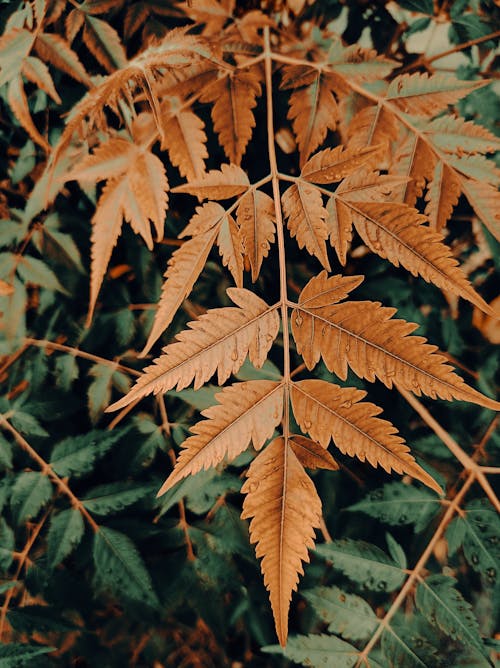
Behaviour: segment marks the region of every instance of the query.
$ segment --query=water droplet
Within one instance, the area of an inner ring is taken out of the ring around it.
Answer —
[[[488,568],[486,571],[487,576],[490,581],[490,582],[494,583],[496,579],[496,570],[493,568]]]
[[[272,342],[274,339],[273,335],[269,333],[265,335],[267,336],[265,337],[267,342]]]
[[[349,409],[352,405],[352,401],[345,401],[341,406],[341,407]]]
[[[303,321],[303,319],[300,315],[297,315],[295,319],[295,323],[297,327],[300,327]]]
[[[382,580],[378,583],[377,588],[381,591],[385,591],[387,587],[387,582]]]
[[[259,486],[259,481],[254,481],[250,483],[248,490],[249,493],[255,493]]]
[[[407,515],[403,513],[403,514],[400,515],[399,520],[402,524],[406,523],[408,519]]]
[[[231,354],[231,359],[234,361],[238,360],[238,353],[237,349],[233,349],[232,353]]]
[[[260,245],[260,246],[263,250],[267,250],[268,246],[267,242],[262,242]]]
[[[479,558],[477,554],[472,554],[471,559],[472,563],[476,565],[479,563]]]
[[[349,343],[346,343],[345,346],[345,352],[347,353],[349,352],[351,347]]]
[[[308,430],[312,426],[312,422],[309,420],[305,420],[304,423],[304,427]]]

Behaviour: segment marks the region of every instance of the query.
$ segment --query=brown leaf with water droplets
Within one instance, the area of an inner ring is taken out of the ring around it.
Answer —
[[[228,295],[237,306],[212,309],[197,320],[189,323],[189,328],[176,335],[177,341],[165,347],[161,356],[145,369],[143,374],[129,393],[108,409],[117,410],[136,400],[152,394],[163,393],[175,387],[179,391],[194,381],[194,390],[199,389],[217,370],[217,381],[220,386],[233,374],[237,373],[247,356],[255,367],[261,367],[278,332],[279,318],[276,306],[271,307],[250,291],[241,288],[228,288]]]
[[[298,182],[291,185],[282,196],[283,212],[288,221],[288,227],[292,237],[296,237],[299,248],[306,248],[308,252],[318,258],[324,268],[330,271],[330,265],[327,253],[326,240],[329,236],[326,221],[328,213],[323,205],[321,193],[316,187],[305,182]]]
[[[245,253],[249,260],[251,268],[252,281],[255,282],[259,274],[263,259],[268,255],[271,244],[274,240],[276,229],[276,217],[274,200],[266,194],[259,190],[252,189],[242,197],[237,210],[237,221],[240,231]]]
[[[348,301],[336,303],[359,282],[359,277],[328,276],[324,271],[306,285],[291,316],[292,332],[299,353],[303,358],[307,368],[312,369],[321,358],[329,370],[345,381],[349,367],[360,377],[372,382],[377,378],[390,388],[396,385],[416,393],[449,400],[454,398],[475,403],[496,410],[500,409],[500,404],[467,385],[453,370],[436,346],[428,344],[423,336],[409,336],[418,328],[416,324],[393,319],[396,309],[381,306],[379,302],[363,301]]]
[[[371,403],[362,401],[366,395],[364,391],[354,388],[344,388],[326,381],[313,379],[296,382],[291,385],[291,398],[294,415],[301,429],[309,434],[326,449],[332,439],[341,452],[350,456],[355,456],[362,461],[367,461],[374,467],[380,466],[387,472],[406,473],[421,481],[439,494],[443,493],[439,485],[415,461],[403,439],[391,423],[378,417],[383,410]]]
[[[174,470],[159,491],[158,496],[162,495],[183,478],[219,464],[224,460],[231,461],[247,448],[251,442],[258,451],[272,435],[276,426],[281,420],[283,409],[283,385],[276,381],[256,380],[236,384],[226,387],[215,396],[219,404],[202,411],[202,415],[208,419],[196,423],[190,430],[195,433],[184,442],[182,450],[177,460]]]

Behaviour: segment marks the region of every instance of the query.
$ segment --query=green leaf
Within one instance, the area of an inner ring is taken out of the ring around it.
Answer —
[[[398,481],[386,484],[382,487],[371,492],[361,501],[351,506],[347,510],[351,512],[355,511],[362,512],[392,526],[400,526],[414,523],[416,532],[423,531],[441,507],[439,499],[434,495],[425,490]]]
[[[359,659],[360,651],[350,644],[334,636],[311,634],[307,636],[301,635],[289,638],[285,648],[275,645],[263,647],[262,651],[281,654],[293,661],[307,667],[316,668],[353,668]],[[367,665],[371,668],[377,668],[378,664],[370,658]]]
[[[69,294],[66,289],[62,286],[54,273],[42,260],[29,256],[20,256],[19,262],[17,266],[18,275],[27,283],[32,283],[50,290],[56,290],[64,294]]]
[[[316,552],[333,563],[334,568],[340,570],[352,580],[358,583],[364,588],[374,591],[392,591],[400,586],[405,579],[406,575],[399,565],[388,557],[386,553],[376,546],[365,542],[348,539],[344,539],[321,545],[316,548]]]
[[[66,632],[76,630],[78,627],[64,619],[48,606],[32,605],[19,607],[15,610],[8,611],[8,619],[13,629],[19,633],[25,633],[31,635],[37,631],[44,633],[55,632]]]
[[[109,451],[111,447],[123,437],[126,431],[117,429],[112,431],[93,430],[86,434],[67,438],[57,444],[52,451],[50,462],[52,468],[60,477],[80,477],[92,471],[97,460],[101,458]]]
[[[483,644],[479,632],[479,627],[470,605],[455,587],[456,579],[442,575],[431,575],[418,585],[416,593],[416,604],[421,613],[426,617],[431,624],[436,625],[447,635],[453,639],[459,640],[466,645],[471,645],[484,652]]]
[[[96,364],[90,369],[89,373],[94,379],[89,386],[88,391],[88,405],[90,418],[93,424],[96,423],[107,405],[109,405],[111,396],[111,385],[115,369],[111,366],[105,366],[100,364]]]
[[[486,579],[489,584],[494,585],[497,580],[498,572],[500,568],[500,520],[487,501],[475,500],[466,507],[465,516],[455,518],[450,524],[446,533],[450,554],[454,554],[459,546],[463,547],[464,555],[470,565]]]
[[[6,572],[9,568],[13,559],[13,552],[15,548],[15,539],[13,530],[9,527],[4,519],[0,517],[0,572]]]
[[[381,645],[383,653],[391,666],[396,666],[399,668],[428,668],[433,665],[433,668],[442,665],[437,656],[437,649],[425,638],[420,634],[411,628],[411,620],[408,620],[409,626],[392,625],[387,628],[382,637]]]
[[[359,596],[347,593],[335,586],[329,587],[319,587],[303,592],[303,595],[312,606],[318,616],[329,625],[328,631],[339,634],[345,638],[356,640],[364,639],[374,632],[378,621],[374,612],[367,602]]]
[[[47,537],[47,559],[52,569],[65,559],[80,542],[83,536],[85,527],[83,519],[80,511],[73,508],[69,508],[52,517]]]
[[[90,512],[100,516],[104,516],[124,509],[141,499],[147,496],[154,498],[154,493],[157,489],[157,484],[142,484],[134,485],[129,482],[120,482],[105,484],[92,488],[82,499],[83,504]]]
[[[432,0],[398,0],[397,4],[405,9],[412,11],[417,12],[423,13],[432,16],[434,12],[433,4]]]
[[[37,656],[55,651],[55,648],[44,646],[40,646],[17,643],[12,643],[8,644],[0,645],[0,664],[1,668],[24,668],[29,665],[34,665],[30,660]]]
[[[43,506],[48,502],[52,494],[52,484],[46,475],[38,472],[23,472],[18,475],[12,489],[11,502],[11,507],[18,526],[27,520],[35,517]]]
[[[7,441],[0,433],[0,470],[11,469],[12,467],[12,447],[9,441]]]
[[[31,437],[35,436],[48,437],[49,433],[44,429],[36,418],[30,414],[16,409],[10,418],[10,420],[15,428],[22,433],[29,435]]]
[[[215,394],[221,390],[218,386],[206,385],[198,390],[186,389],[179,391],[170,391],[169,396],[177,397],[194,407],[196,410],[201,411],[212,406],[216,403]]]
[[[57,385],[64,391],[68,391],[73,381],[77,379],[79,375],[79,367],[76,358],[72,355],[59,355],[55,361],[55,377]]]
[[[101,527],[94,537],[93,556],[95,567],[95,580],[99,588],[108,589],[119,599],[128,599],[144,603],[154,608],[160,608],[159,601],[153,589],[151,579],[142,558],[133,542],[124,534],[106,527]]]

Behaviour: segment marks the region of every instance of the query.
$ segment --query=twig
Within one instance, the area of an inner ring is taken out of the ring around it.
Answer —
[[[48,516],[50,511],[46,511],[45,513],[39,521],[34,527],[21,553],[18,553],[18,564],[12,580],[17,581],[26,562],[27,562],[29,553],[39,534]],[[0,611],[0,642],[1,642],[4,634],[6,618],[10,603],[15,593],[16,587],[12,587],[6,592],[4,602]]]
[[[394,600],[384,618],[379,621],[379,625],[371,638],[359,656],[356,667],[361,665],[361,661],[367,664],[369,654],[376,644],[382,634],[388,627],[390,622],[400,607],[411,590],[432,553],[435,547],[462,501],[468,490],[474,481],[476,476],[474,472],[470,472],[466,481],[459,492],[451,502],[441,520],[435,532],[403,586]]]
[[[466,472],[473,473],[475,477],[481,486],[496,510],[500,513],[500,501],[489,483],[480,466],[463,450],[443,427],[437,422],[426,408],[410,393],[405,390],[398,388],[401,394],[416,411],[426,423],[438,436],[446,446],[463,466]]]
[[[113,366],[113,367],[131,375],[138,377],[142,375],[142,373],[130,367],[121,364],[121,363],[113,361],[73,347],[43,339],[25,338],[25,343],[28,345],[62,352],[91,361],[95,363],[107,366]]]
[[[63,494],[67,496],[70,501],[72,506],[79,511],[86,520],[94,532],[99,532],[99,527],[82,503],[74,494],[63,479],[58,476],[52,468],[11,424],[4,415],[0,414],[0,426],[10,433],[23,450],[27,452],[37,463],[40,467],[42,474],[47,475]]]

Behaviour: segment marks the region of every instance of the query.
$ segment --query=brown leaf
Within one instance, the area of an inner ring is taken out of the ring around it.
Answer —
[[[206,262],[209,253],[217,236],[219,228],[215,227],[186,242],[174,252],[168,263],[167,269],[164,275],[166,280],[162,288],[162,293],[151,332],[141,356],[146,355],[154,344],[171,322],[183,301],[191,291]]]
[[[429,218],[430,226],[439,232],[445,227],[448,220],[450,218],[454,208],[458,202],[461,192],[461,184],[455,172],[445,163],[439,161],[436,165],[434,172],[434,176],[428,187],[425,199],[427,203],[425,213]]]
[[[376,302],[364,301],[327,304],[328,295],[333,295],[332,301],[352,286],[341,276],[328,277],[325,271],[317,277],[313,278],[305,288],[291,317],[293,337],[308,369],[312,369],[322,356],[328,369],[345,381],[347,374],[348,366],[359,376],[372,382],[377,378],[390,388],[395,384],[420,396],[421,393],[448,400],[455,398],[475,403],[496,410],[500,409],[500,404],[468,386],[453,370],[444,357],[437,352],[437,347],[427,343],[424,337],[410,335],[419,325],[401,320],[393,320],[396,309],[384,307]]]
[[[289,444],[300,463],[306,468],[315,469],[319,468],[331,470],[338,470],[339,466],[327,450],[317,442],[301,435],[294,434],[289,437]]]
[[[201,102],[213,103],[212,112],[212,120],[220,142],[230,162],[239,165],[255,126],[255,120],[252,110],[257,104],[256,100],[261,94],[261,86],[255,70],[250,71],[236,70],[221,78],[205,88],[200,97]]]
[[[252,189],[242,197],[237,210],[237,221],[240,231],[245,253],[249,259],[252,272],[252,281],[255,282],[259,274],[263,259],[268,255],[271,243],[273,243],[275,235],[276,221],[275,207],[273,199],[261,191]]]
[[[170,161],[179,168],[180,173],[190,181],[203,178],[205,171],[205,160],[208,156],[206,145],[207,138],[204,129],[204,122],[190,110],[183,110],[176,113],[170,113],[166,110],[161,119],[162,127],[162,140],[161,149],[168,149]]]
[[[333,94],[333,88],[334,80],[326,74],[315,70],[311,74],[313,81],[305,87],[295,90],[290,97],[288,117],[292,122],[293,128],[299,146],[301,163],[303,165],[312,152],[322,144],[326,137],[328,130],[335,130],[339,117],[339,112],[336,100]]]
[[[283,387],[281,383],[262,380],[239,383],[226,387],[216,395],[219,404],[202,411],[202,415],[208,419],[199,422],[190,429],[195,435],[189,437],[183,444],[183,448],[177,460],[175,468],[159,491],[158,496],[162,495],[183,478],[214,466],[225,460],[231,461],[248,447],[251,442],[256,450],[260,449],[267,439],[271,437],[276,426],[281,420],[283,408]]]
[[[318,184],[327,184],[339,181],[345,177],[356,172],[362,166],[375,166],[379,158],[379,146],[369,146],[353,149],[339,146],[332,149],[325,149],[317,153],[311,158],[304,165],[301,171],[301,177],[307,181]]]
[[[356,229],[369,248],[383,258],[387,259],[396,266],[402,265],[415,276],[419,275],[427,281],[466,299],[488,313],[492,314],[492,309],[476,292],[461,270],[449,247],[444,244],[442,235],[432,230],[426,225],[427,219],[415,210],[405,205],[393,202],[382,204],[367,202],[348,203],[354,213],[359,214],[353,217]]]
[[[200,179],[194,179],[187,183],[173,189],[172,192],[191,194],[203,199],[225,200],[244,193],[250,185],[246,172],[236,165],[223,164],[220,170],[212,170],[207,173]]]
[[[330,265],[327,253],[325,240],[329,237],[326,221],[328,214],[327,210],[323,207],[321,192],[314,186],[304,182],[299,182],[290,186],[282,196],[283,213],[288,220],[288,226],[292,238],[296,237],[299,248],[305,247],[310,254],[318,258],[324,268],[330,271]]]
[[[291,398],[294,415],[301,429],[309,434],[326,449],[333,438],[336,446],[342,453],[358,457],[362,462],[367,461],[374,467],[381,466],[388,474],[393,470],[400,474],[406,473],[421,481],[439,494],[443,494],[442,489],[415,461],[403,439],[397,434],[397,430],[390,422],[376,417],[383,411],[373,403],[360,401],[366,396],[366,392],[353,388],[342,388],[337,385],[321,380],[303,380],[291,385]]]
[[[222,260],[222,264],[228,268],[232,275],[237,287],[242,287],[243,283],[243,270],[244,266],[243,255],[243,243],[241,234],[238,226],[232,216],[225,216],[222,221],[217,239],[217,243]]]
[[[128,395],[111,406],[110,410],[120,409],[134,401],[149,395],[163,393],[175,387],[180,390],[186,387],[194,380],[194,390],[199,389],[217,371],[217,383],[222,386],[231,374],[237,373],[247,356],[255,367],[261,367],[278,332],[279,318],[276,306],[270,307],[262,300],[248,290],[237,288],[228,288],[228,294],[237,307],[214,308],[189,325],[190,329],[182,331],[176,337],[177,341],[163,348],[163,354],[147,367]]]
[[[296,591],[299,577],[303,572],[302,562],[309,562],[308,548],[314,548],[314,528],[319,527],[321,519],[321,502],[312,482],[290,446],[283,437],[278,437],[253,461],[247,473],[248,479],[242,487],[245,497],[241,518],[250,518],[250,541],[256,544],[256,554],[258,558],[262,557],[261,567],[266,587],[269,591],[278,639],[281,645],[285,646],[288,633],[288,615],[292,591]]]

